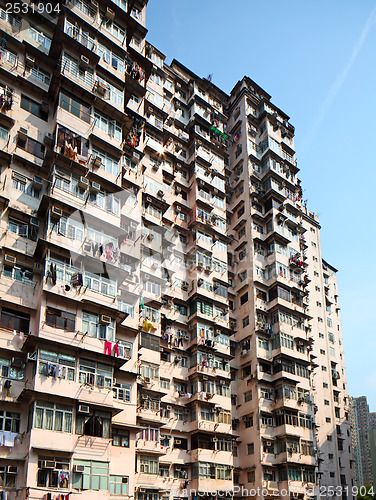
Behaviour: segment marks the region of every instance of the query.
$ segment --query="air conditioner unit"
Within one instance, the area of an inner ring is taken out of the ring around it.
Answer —
[[[74,473],[84,473],[85,470],[85,466],[83,465],[74,465],[73,470]]]
[[[97,80],[95,88],[98,95],[104,96],[106,92],[108,89],[105,84]]]
[[[164,195],[164,194],[163,190],[159,190],[157,193],[158,198],[159,197],[163,197]]]
[[[85,57],[87,56],[81,55],[80,61],[80,65],[85,66],[89,65],[89,58]]]
[[[12,265],[16,264],[16,257],[12,256],[8,254],[5,254],[4,258],[4,262],[6,262],[8,264],[14,264]]]
[[[93,159],[93,165],[96,167],[100,167],[102,165],[102,161],[100,157],[96,156]]]
[[[44,143],[49,145],[53,144],[54,140],[54,135],[52,133],[48,132],[46,132],[44,136]]]
[[[179,206],[176,206],[176,212],[179,213],[180,213],[182,209],[181,206],[177,205]]]
[[[18,139],[25,141],[27,140],[28,134],[28,130],[26,128],[22,127],[21,126],[18,132]]]
[[[266,441],[265,444],[267,447],[271,447],[273,443],[270,441]]]
[[[78,407],[78,411],[79,413],[88,414],[90,413],[90,409],[89,406],[85,405],[79,405]]]
[[[35,58],[28,54],[26,54],[25,57],[25,61],[26,65],[33,66],[34,66],[35,62]]]
[[[110,20],[114,20],[115,16],[115,12],[111,9],[108,6],[106,12],[105,17]]]
[[[182,191],[180,187],[178,186],[176,186],[175,191],[177,194],[180,194]]]
[[[210,272],[211,270],[211,266],[210,265],[206,265],[205,267],[205,271]]]
[[[100,318],[100,323],[103,324],[111,324],[111,317],[105,315],[101,315]]]
[[[146,400],[149,398],[148,395],[144,394],[141,394],[141,399]]]
[[[78,181],[78,186],[83,189],[86,189],[88,187],[89,183],[88,179],[85,177],[81,176],[79,182]]]
[[[172,410],[172,406],[168,405],[167,407],[166,405],[166,410],[171,411]]]
[[[152,166],[152,170],[154,171],[158,171],[160,166],[158,163],[154,163]]]
[[[149,274],[145,274],[144,276],[145,280],[149,280],[150,279],[150,275]]]
[[[92,182],[90,187],[90,191],[96,193],[100,191],[100,184],[96,182]]]
[[[174,444],[181,444],[181,440],[179,439],[175,439],[174,442]]]
[[[63,213],[62,209],[58,208],[54,206],[51,209],[51,216],[57,217],[61,217],[63,214]]]
[[[53,469],[55,468],[55,461],[49,460],[45,460],[42,462],[42,466],[45,470],[46,468]]]

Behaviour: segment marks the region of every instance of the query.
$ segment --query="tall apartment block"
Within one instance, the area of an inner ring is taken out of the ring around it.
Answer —
[[[318,217],[304,206],[294,151],[294,130],[287,115],[272,103],[270,95],[245,76],[228,95],[175,60],[168,66],[162,53],[145,40],[145,0],[67,0],[63,2],[26,2],[22,16],[0,4],[0,206],[1,267],[0,324],[0,492],[6,500],[43,499],[113,499],[161,500],[194,499],[200,491],[209,500],[219,496],[258,497],[257,488],[264,488],[263,497],[274,498],[278,488],[283,498],[311,498],[314,486],[343,486],[343,497],[353,481],[347,394],[340,322],[336,270],[321,258]]]
[[[354,397],[350,398],[351,412],[350,410],[351,424],[351,433],[355,465],[356,477],[356,482],[359,487],[367,485],[375,484],[374,477],[376,473],[376,439],[376,413],[369,413],[369,406],[365,395],[360,397]]]

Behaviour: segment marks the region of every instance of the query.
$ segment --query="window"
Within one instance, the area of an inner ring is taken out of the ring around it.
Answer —
[[[112,445],[114,446],[125,447],[129,447],[129,430],[114,428],[112,428]]]
[[[96,111],[94,115],[95,121],[95,127],[103,132],[110,137],[120,141],[122,140],[122,131],[121,126],[119,123],[107,116],[105,116],[100,113]]]
[[[47,109],[42,107],[39,103],[26,96],[22,94],[21,97],[21,108],[38,117],[45,121],[48,121],[48,107]]]
[[[14,488],[15,486],[18,469],[17,465],[16,467],[15,467],[0,465],[0,488]]]
[[[90,313],[83,311],[82,316],[82,332],[86,334],[91,337],[102,339],[102,340],[113,341],[115,336],[115,323],[112,319],[109,324],[104,324],[100,322],[100,318],[98,315]]]
[[[96,490],[108,490],[109,486],[109,463],[107,462],[80,460],[74,460],[74,466],[79,465],[84,466],[84,473],[74,473],[72,485],[74,489],[89,490],[89,489]]]
[[[80,358],[79,363],[79,382],[82,384],[86,384],[90,386],[94,386],[110,388],[112,387],[113,371],[113,367],[102,363],[87,359]]]
[[[109,490],[110,494],[126,496],[128,495],[128,492],[129,478],[126,476],[109,475]]]
[[[248,292],[245,293],[245,294],[240,297],[240,304],[241,306],[245,304],[247,301],[248,303]]]
[[[38,457],[37,482],[37,486],[45,488],[68,488],[69,480],[69,465],[70,467],[69,459],[65,458],[52,457],[48,456],[44,457]]]
[[[26,222],[22,221],[9,217],[8,222],[8,227],[11,232],[18,235],[18,236],[27,238],[33,241],[37,240],[38,233],[38,229],[35,225],[31,225],[30,222]]]
[[[110,412],[95,410],[90,409],[90,414],[85,414],[77,413],[76,422],[76,434],[98,437],[106,438],[110,438],[111,414]]]
[[[48,51],[50,50],[51,42],[51,38],[44,34],[43,32],[36,28],[31,25],[29,27],[28,33],[28,37],[35,41],[40,46],[44,48]]]
[[[247,445],[247,453],[248,455],[253,454],[254,454],[254,443],[250,443],[248,444]]]
[[[9,359],[0,358],[0,376],[6,378],[14,380],[23,380],[25,375],[25,364],[23,363],[22,362],[21,367],[13,367],[12,365],[12,361]]]
[[[28,179],[24,176],[14,171],[12,173],[12,187],[30,196],[37,198],[39,198],[40,194],[39,191],[34,189],[31,184],[30,179]]]
[[[62,329],[68,331],[75,331],[75,314],[70,313],[56,309],[48,307],[46,311],[46,324],[53,327]]]
[[[6,141],[8,140],[9,134],[9,130],[8,128],[3,126],[4,125],[0,125],[0,139]]]
[[[244,401],[245,403],[251,401],[252,399],[252,390],[245,392],[244,395]]]
[[[141,332],[140,347],[144,347],[151,350],[159,352],[160,348],[159,342],[159,338],[153,335],[143,332]]]
[[[30,315],[3,307],[1,310],[0,319],[0,327],[8,330],[26,333],[29,333]]]
[[[139,371],[140,375],[147,380],[159,380],[159,369],[158,365],[150,364],[151,363],[142,362],[140,366]]]
[[[45,146],[41,143],[29,137],[25,139],[17,138],[17,147],[35,156],[40,159],[44,159],[45,150]],[[29,192],[23,188],[23,191],[32,196],[39,198],[39,191],[33,189],[31,183],[28,187]],[[15,185],[15,182],[12,183],[14,188],[22,190]]]
[[[101,164],[100,168],[111,174],[115,176],[118,176],[120,170],[119,161],[118,159],[99,149],[95,149],[94,146],[92,152],[93,157],[99,157],[101,160]]]
[[[91,116],[91,106],[78,98],[72,95],[64,90],[61,90],[59,98],[59,105],[65,110],[84,121],[90,124]]]
[[[0,431],[6,431],[15,433],[19,433],[20,429],[20,424],[21,416],[19,413],[4,411],[5,410],[0,410]]]
[[[117,399],[121,400],[125,402],[130,402],[130,400],[131,386],[127,384],[117,383],[113,385],[113,388],[114,398]]]
[[[72,432],[73,408],[69,406],[50,402],[36,401],[34,404],[34,416],[33,427],[39,429],[50,430],[69,433]]]
[[[158,457],[140,455],[140,472],[143,473],[154,474],[158,474]]]
[[[55,353],[51,351],[43,350],[38,350],[38,373],[42,375],[47,376],[74,381],[75,379],[75,369],[76,361],[74,357],[67,355],[59,353]]]

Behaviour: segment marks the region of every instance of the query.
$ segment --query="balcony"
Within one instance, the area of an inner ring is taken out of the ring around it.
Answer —
[[[167,448],[163,446],[162,447],[158,441],[152,441],[141,439],[137,439],[136,442],[136,451],[140,453],[146,453],[154,455],[165,455],[167,452]]]
[[[85,271],[81,272],[81,270],[64,263],[47,259],[45,265],[45,273],[46,279],[43,280],[43,289],[52,293],[62,295],[62,287],[65,291],[63,294],[81,302],[92,302],[97,304],[99,300],[102,306],[117,309],[117,304],[116,300],[117,294],[117,281],[108,279],[96,274]],[[81,284],[77,285],[72,281],[72,276],[76,276]],[[51,266],[56,266],[56,277],[54,280]]]

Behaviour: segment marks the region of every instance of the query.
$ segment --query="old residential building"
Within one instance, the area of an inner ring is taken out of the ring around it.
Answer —
[[[162,53],[144,40],[146,2],[133,0],[99,1],[68,0],[58,9],[30,9],[20,17],[0,6],[0,147],[1,261],[0,362],[1,366],[0,491],[7,491],[7,500],[63,498],[170,500],[196,496],[193,491],[204,491],[209,498],[222,491],[238,496],[241,485],[249,491],[264,486],[268,498],[277,489],[288,489],[300,498],[309,498],[314,485],[352,485],[353,475],[349,433],[348,403],[335,269],[321,258],[318,217],[304,205],[294,150],[294,130],[287,115],[271,102],[271,96],[245,76],[229,95],[175,60],[168,66]]]

